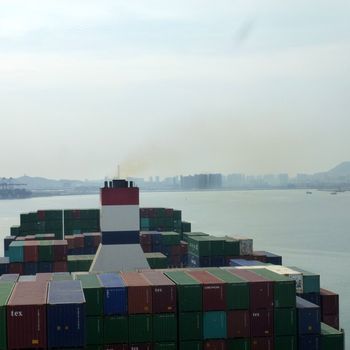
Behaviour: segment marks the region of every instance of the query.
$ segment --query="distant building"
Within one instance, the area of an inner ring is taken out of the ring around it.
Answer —
[[[182,190],[183,189],[210,189],[221,188],[222,186],[222,175],[220,174],[195,174],[197,175],[181,176],[180,181]]]

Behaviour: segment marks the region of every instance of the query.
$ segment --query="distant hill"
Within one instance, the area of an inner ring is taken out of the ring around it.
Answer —
[[[85,181],[75,180],[61,179],[57,180],[40,177],[22,176],[14,179],[15,182],[20,183],[26,184],[25,188],[29,190],[61,190],[72,189],[80,187],[100,187],[103,181]]]
[[[341,176],[350,176],[350,161],[345,161],[336,166],[330,170],[326,172],[327,175],[336,177]]]

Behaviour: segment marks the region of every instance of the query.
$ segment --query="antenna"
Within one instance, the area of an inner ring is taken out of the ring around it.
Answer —
[[[117,179],[120,179],[120,164],[118,164],[117,167]]]

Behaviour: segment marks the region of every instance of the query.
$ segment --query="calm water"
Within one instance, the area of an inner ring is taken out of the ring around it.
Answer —
[[[349,275],[350,267],[350,193],[342,193],[334,196],[326,192],[314,191],[312,195],[306,195],[304,191],[252,191],[212,192],[181,192],[141,193],[141,206],[158,206],[171,207],[183,210],[183,219],[192,222],[192,230],[205,232],[217,235],[244,235],[254,239],[254,246],[256,250],[268,250],[283,256],[285,265],[294,265],[321,274],[321,286],[339,292],[341,300],[341,323],[344,328],[349,329],[350,321],[350,279]],[[0,201],[0,231],[3,236],[9,235],[9,226],[19,224],[19,213],[41,209],[82,208],[95,208],[99,206],[99,198],[96,194],[88,196],[77,196],[38,198],[20,200]],[[2,256],[3,246],[0,250]]]

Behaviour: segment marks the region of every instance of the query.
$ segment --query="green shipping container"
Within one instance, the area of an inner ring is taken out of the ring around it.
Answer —
[[[73,279],[72,275],[68,272],[57,272],[52,274],[52,280],[55,281],[69,280],[73,280]]]
[[[188,242],[188,238],[190,237],[201,236],[209,236],[209,234],[201,232],[183,232],[183,240],[187,242]]]
[[[153,349],[156,350],[177,350],[177,343],[175,342],[164,342],[160,343],[154,343],[153,345]]]
[[[163,254],[159,252],[154,252],[150,253],[144,253],[144,254],[151,269],[160,269],[167,268],[168,266],[168,258]]]
[[[104,333],[103,338],[104,344],[128,343],[129,339],[128,318],[124,316],[116,316],[114,317],[105,317],[103,325],[104,327]]]
[[[86,316],[96,316],[103,315],[103,289],[97,275],[89,274],[75,274],[74,278],[81,281],[84,294],[86,301]]]
[[[226,312],[222,311],[212,311],[208,312],[203,312],[203,339],[225,339],[227,336],[227,331]]]
[[[274,281],[274,304],[275,308],[295,308],[296,304],[296,290],[295,281],[291,280],[287,277],[268,270],[263,268],[251,269],[251,271],[261,276],[269,279]]]
[[[177,315],[173,313],[166,313],[162,314],[153,314],[153,342],[171,342],[177,340]]]
[[[188,252],[194,255],[199,256],[211,256],[211,240],[210,236],[189,236],[188,239]]]
[[[250,339],[228,339],[227,342],[227,350],[250,350],[251,348],[251,344]]]
[[[12,293],[15,283],[13,282],[0,282],[0,349],[2,350],[6,350],[7,348],[7,317],[6,306],[9,299]]]
[[[201,312],[186,312],[184,313],[182,312],[178,314],[179,334],[179,341],[195,340],[199,340],[203,339],[203,316]]]
[[[179,312],[202,311],[202,287],[200,283],[182,271],[168,271],[164,273],[177,285],[177,295]]]
[[[129,343],[137,343],[152,342],[152,315],[146,314],[140,314],[136,315],[129,315]]]
[[[45,210],[45,220],[46,222],[51,221],[58,221],[62,222],[63,214],[63,210]]]
[[[10,229],[10,235],[12,236],[16,236],[20,235],[20,226],[16,225],[18,226],[12,226]]]
[[[191,232],[191,224],[190,222],[182,221],[181,223],[182,229],[183,234],[185,232]]]
[[[203,346],[202,342],[200,341],[186,341],[182,342],[182,340],[179,344],[179,350],[202,350]]]
[[[231,237],[225,236],[225,256],[239,256],[240,254],[240,242]]]
[[[104,330],[103,325],[103,318],[101,317],[93,317],[90,316],[86,317],[86,341],[87,345],[94,345],[103,344],[103,334]]]
[[[321,323],[321,346],[320,350],[343,350],[345,349],[344,338],[344,333],[337,330],[323,323]]]
[[[67,258],[68,271],[71,273],[71,272],[75,272],[78,271],[77,264],[76,256],[74,255],[68,255]]]
[[[38,241],[40,242],[39,247],[39,261],[48,262],[50,262],[54,261],[53,245],[53,241],[49,240],[44,240],[42,241]]]
[[[179,245],[180,243],[180,236],[178,233],[174,232],[161,232],[161,241],[162,245],[169,246],[175,245]]]
[[[222,269],[216,268],[207,268],[206,270],[216,277],[227,283],[226,284],[226,304],[228,310],[244,310],[249,309],[249,303],[250,297],[249,286],[248,282]]]
[[[209,236],[211,240],[210,243],[210,255],[213,256],[225,256],[225,247],[226,239],[224,238]]]
[[[24,241],[14,241],[10,243],[7,253],[10,261],[11,262],[23,262],[24,260]]]
[[[297,331],[297,327],[296,310],[295,308],[275,308],[274,313],[274,326],[275,336],[281,336],[296,335]]]
[[[289,267],[297,272],[301,272],[303,276],[303,293],[319,293],[320,291],[320,275],[309,272],[293,266],[294,267]]]
[[[180,220],[181,222],[182,214],[181,210],[173,210],[173,219],[176,220]]]
[[[275,338],[275,345],[274,350],[297,350],[297,338],[294,336],[278,336],[276,337]]]

